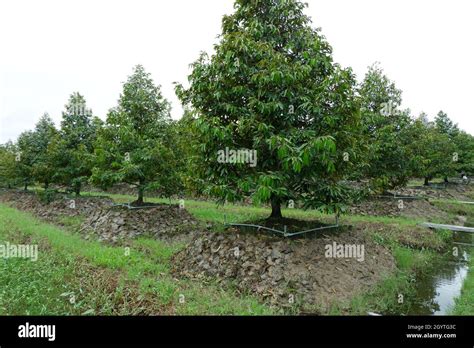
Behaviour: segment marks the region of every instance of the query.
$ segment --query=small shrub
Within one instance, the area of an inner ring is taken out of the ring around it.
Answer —
[[[40,201],[45,204],[49,204],[55,200],[56,198],[57,200],[57,193],[55,190],[47,189],[46,190],[39,191],[41,190],[36,191],[36,193]]]

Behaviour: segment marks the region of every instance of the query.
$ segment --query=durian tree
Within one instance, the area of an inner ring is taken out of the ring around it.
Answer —
[[[199,142],[196,151],[201,156],[199,175],[203,186],[209,194],[218,197],[220,202],[241,200],[249,196],[256,202],[270,202],[272,209],[271,218],[281,218],[281,205],[290,200],[299,200],[308,208],[315,208],[330,212],[340,213],[348,196],[348,189],[341,183],[358,159],[360,149],[357,142],[360,127],[359,120],[360,105],[355,93],[355,77],[350,69],[344,69],[333,61],[331,47],[319,29],[314,28],[309,17],[304,14],[304,4],[294,0],[236,0],[234,13],[223,18],[220,40],[211,56],[204,53],[193,63],[188,88],[178,84],[176,90],[183,104],[194,111]],[[218,160],[218,153],[226,149],[247,149],[256,152],[258,158],[256,167],[245,163],[224,163]]]

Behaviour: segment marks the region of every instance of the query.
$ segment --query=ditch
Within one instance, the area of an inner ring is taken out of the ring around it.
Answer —
[[[453,242],[450,248],[451,252],[436,258],[428,271],[417,278],[416,287],[416,295],[412,305],[410,315],[449,315],[453,308],[455,303],[455,299],[460,296],[463,284],[468,274],[469,268],[469,261],[473,254],[473,246],[469,246],[464,244],[474,244],[474,234],[457,232],[453,236]]]

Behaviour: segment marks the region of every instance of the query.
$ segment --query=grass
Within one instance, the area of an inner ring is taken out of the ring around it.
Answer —
[[[453,216],[470,216],[468,215],[474,216],[474,205],[467,204],[459,202],[460,201],[450,200],[442,200],[436,199],[438,200],[432,200],[433,204]]]
[[[394,314],[399,315],[408,313],[410,306],[404,301],[414,293],[414,289],[410,274],[405,272],[398,272],[397,274],[388,276],[378,285],[368,293],[354,297],[351,301],[347,309],[352,314],[365,315],[370,312],[387,315],[388,314]],[[400,295],[402,295],[403,302],[399,304]]]
[[[465,281],[464,282],[460,297],[455,300],[455,304],[451,314],[456,315],[468,315],[472,316],[474,312],[474,257],[471,255],[469,272]]]
[[[59,216],[58,219],[57,224],[64,227],[69,229],[70,230],[78,230],[84,221],[86,219],[82,216],[78,215],[79,216]]]
[[[384,275],[383,280],[368,292],[354,297],[350,301],[336,305],[329,309],[329,313],[335,315],[347,314],[356,315],[366,315],[369,311],[386,315],[408,315],[412,313],[413,301],[416,297],[416,280],[418,276],[426,272],[430,272],[432,261],[441,256],[437,251],[444,250],[452,235],[449,231],[432,231],[420,229],[413,233],[417,221],[407,219],[401,224],[393,224],[391,218],[377,217],[364,217],[360,220],[357,216],[351,221],[358,221],[367,226],[366,232],[376,243],[384,246],[390,250],[395,260],[397,269],[394,273]]]
[[[234,204],[218,205],[212,201],[185,200],[185,208],[198,219],[217,224],[224,224],[224,216],[226,216],[228,222],[234,222],[238,223],[259,220],[266,218],[270,215],[271,209],[267,207],[258,207],[250,205],[242,205]],[[349,215],[344,215],[340,221],[342,224],[362,222],[377,222],[387,224],[407,226],[415,226],[423,221],[420,219],[416,219],[404,217],[397,217]],[[282,215],[288,218],[303,220],[318,220],[327,223],[333,224],[335,220],[335,216],[331,214],[324,214],[315,210],[307,210],[282,208]],[[117,203],[127,203],[132,201],[136,198],[131,195],[115,194],[106,194]],[[172,200],[160,198],[148,197],[145,201],[153,203],[178,204],[180,200]],[[93,192],[84,192],[84,196],[103,196],[105,193]]]
[[[392,251],[398,267],[401,271],[410,272],[418,272],[426,269],[430,263],[431,260],[436,256],[434,252],[429,250],[415,250],[410,248],[399,246],[395,246]]]
[[[398,245],[390,242],[393,255],[396,261],[397,269],[395,273],[384,275],[383,280],[372,289],[366,293],[356,296],[349,301],[345,303],[335,305],[330,308],[329,313],[333,315],[349,314],[352,315],[366,315],[370,312],[388,315],[407,315],[411,313],[412,307],[412,300],[416,295],[415,281],[418,274],[429,270],[429,265],[433,259],[437,257],[436,252],[429,250],[418,250]]]
[[[86,314],[119,315],[154,314],[225,314],[254,315],[273,314],[272,310],[251,296],[239,297],[231,292],[222,290],[215,284],[196,284],[189,280],[175,279],[171,272],[171,257],[181,246],[168,246],[156,240],[144,239],[133,241],[130,248],[106,246],[94,241],[86,241],[64,229],[41,222],[29,214],[0,204],[0,239],[12,243],[21,244],[26,242],[39,245],[39,258],[37,262],[17,259],[0,259],[0,282],[8,285],[0,292],[0,314],[7,315],[75,315]]]
[[[416,178],[409,180],[409,182],[407,184],[408,187],[413,186],[424,186],[424,179]],[[430,184],[438,184],[436,185],[444,184],[444,179],[442,178],[435,178],[431,180],[430,179]]]
[[[469,271],[467,276],[464,282],[460,297],[455,300],[455,304],[451,314],[456,315],[473,315],[474,311],[474,254],[471,253]],[[450,214],[452,216],[464,216],[466,220],[465,226],[474,227],[474,205],[465,204],[452,200],[436,200],[434,203],[439,207]]]
[[[9,229],[19,231],[19,235],[42,240],[53,252],[48,254],[42,266],[28,264],[22,261],[7,260],[15,269],[33,279],[35,274],[45,274],[34,289],[18,283],[12,275],[9,279],[13,293],[0,293],[0,313],[23,313],[28,308],[31,313],[68,314],[275,314],[274,310],[259,302],[250,294],[237,295],[231,288],[222,289],[220,285],[209,281],[196,283],[183,279],[174,279],[171,272],[171,257],[181,249],[182,245],[166,245],[156,240],[142,238],[131,242],[130,255],[126,257],[124,247],[109,247],[93,241],[86,241],[71,232],[81,225],[82,217],[62,218],[59,222],[62,228],[44,224],[25,213],[0,205],[0,223],[6,221]],[[438,255],[432,250],[443,250],[451,236],[449,231],[434,232],[416,227],[422,220],[402,217],[367,216],[347,215],[341,218],[341,224],[352,224],[364,228],[376,242],[390,249],[396,261],[398,270],[393,274],[385,276],[384,280],[367,293],[357,296],[347,303],[335,305],[329,310],[329,314],[365,314],[370,311],[389,314],[410,314],[410,298],[414,294],[416,275],[420,272],[426,271],[431,260]],[[269,216],[270,208],[227,204],[219,207],[214,202],[185,200],[185,208],[199,220],[213,223],[215,231],[222,231],[225,214],[228,221],[239,222],[260,220]],[[283,209],[283,216],[294,219],[334,223],[334,217],[313,210]],[[436,200],[435,204],[452,216],[468,216],[468,221],[474,217],[474,206],[455,204],[448,200]],[[474,287],[472,271],[456,310],[472,313]],[[21,298],[38,302],[36,306],[13,304],[2,312],[2,306],[7,306],[8,300],[17,291]],[[132,202],[135,197],[130,195],[106,194],[117,203]],[[51,302],[34,292],[44,281],[50,291]],[[72,294],[78,294],[79,300],[74,307],[66,300]],[[170,203],[169,199],[148,198],[147,201],[155,203]],[[0,281],[5,282],[3,274],[17,274],[7,267],[0,277]],[[103,193],[87,192],[86,196],[103,196]],[[399,294],[404,296],[405,302],[399,303]],[[4,229],[0,229],[0,241],[2,236]],[[170,202],[178,205],[177,199]],[[82,267],[89,271],[81,272]]]
[[[452,220],[457,220],[458,217],[461,216],[466,218],[466,223],[465,221],[464,226],[469,227],[474,227],[474,204],[467,204],[456,201],[450,200],[436,200],[432,202],[439,208],[448,213]]]

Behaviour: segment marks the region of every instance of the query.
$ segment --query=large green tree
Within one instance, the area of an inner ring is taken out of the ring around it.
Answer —
[[[332,48],[318,30],[312,27],[310,19],[303,12],[305,5],[295,0],[276,1],[237,0],[235,4],[236,12],[223,18],[221,39],[212,56],[203,53],[193,65],[189,88],[178,85],[176,91],[183,103],[195,112],[200,145],[195,149],[201,158],[198,172],[208,192],[223,201],[235,201],[251,195],[255,202],[272,202],[272,217],[281,218],[281,204],[290,199],[303,201],[305,206],[340,212],[347,191],[340,183],[357,159],[356,139],[359,123],[359,105],[354,92],[355,79],[350,69],[343,69],[332,60]],[[256,151],[258,158],[256,166],[251,166],[247,163],[224,163],[217,156],[226,149]]]
[[[454,175],[458,167],[459,154],[456,150],[455,138],[459,135],[459,128],[448,116],[445,112],[441,111],[436,115],[434,123],[437,136],[437,140],[434,145],[439,148],[438,155],[442,156],[437,167],[437,173],[442,176],[447,184],[449,175]],[[449,154],[445,152],[449,150]]]
[[[436,128],[440,133],[448,135],[451,139],[458,135],[459,131],[459,129],[457,125],[451,120],[445,112],[441,111],[439,111],[435,118],[435,124]]]
[[[412,176],[424,178],[425,185],[428,185],[431,180],[437,177],[441,177],[445,178],[453,174],[457,165],[457,159],[455,155],[455,147],[453,142],[447,134],[440,131],[434,122],[427,122],[427,118],[423,114],[417,119],[416,119],[410,127],[409,133],[411,141],[407,147],[409,155],[408,162],[410,164]]]
[[[32,142],[29,146],[31,147],[27,151],[32,153],[33,158],[32,163],[32,174],[35,181],[43,184],[45,189],[49,188],[50,183],[54,182],[54,178],[56,173],[56,168],[51,153],[52,149],[52,145],[56,140],[58,132],[53,121],[49,115],[46,112],[40,119],[36,125],[32,135]]]
[[[177,187],[178,181],[175,164],[176,158],[173,152],[173,144],[169,103],[161,94],[160,87],[155,85],[152,79],[142,66],[138,65],[125,83],[117,106],[109,111],[104,127],[100,130],[95,149],[95,165],[91,179],[92,182],[105,188],[120,182],[136,186],[138,193],[138,197],[135,203],[139,205],[143,204],[144,191],[149,190],[156,190],[165,196],[170,196]]]
[[[451,156],[455,158],[455,163],[449,163],[450,165],[444,170],[448,174],[454,174],[455,172],[472,175],[474,172],[474,137],[471,135],[459,129],[457,124],[454,123],[445,112],[441,111],[436,115],[434,123],[437,132],[443,135],[444,141],[450,144],[448,148],[454,152]]]
[[[190,196],[200,196],[204,195],[202,182],[198,175],[195,174],[199,172],[200,164],[200,157],[195,150],[199,143],[196,127],[195,118],[191,110],[186,109],[181,119],[177,121],[174,125],[176,146],[174,151],[177,155],[179,169],[179,173],[183,187],[186,191],[186,194]]]
[[[470,176],[474,175],[474,137],[470,134],[463,131],[459,131],[459,132],[453,140],[455,145],[455,150],[458,155],[457,170],[460,173],[466,174]]]
[[[17,166],[16,161],[21,159],[17,155],[17,146],[12,142],[10,141],[5,144],[0,144],[0,186],[9,188],[18,184],[17,179]]]
[[[410,170],[407,146],[411,141],[409,134],[409,127],[412,121],[408,110],[401,110],[402,91],[397,88],[394,82],[389,79],[378,64],[371,65],[359,88],[362,104],[362,113],[364,128],[364,136],[360,141],[366,143],[368,150],[365,160],[360,163],[362,168],[362,176],[371,179],[374,187],[382,190],[404,185],[410,177]]]
[[[92,172],[94,144],[96,139],[98,130],[102,126],[102,121],[92,115],[92,110],[88,108],[85,97],[75,91],[70,97],[62,114],[60,134],[61,136],[59,141],[56,145],[56,150],[57,175],[59,182],[66,185],[79,196],[83,184],[87,182]]]
[[[35,143],[35,137],[33,131],[25,131],[20,134],[18,138],[16,143],[15,164],[15,174],[17,183],[22,185],[25,191],[27,190],[29,185],[30,185],[34,182],[33,173],[33,165],[36,160],[36,155],[34,151]]]

